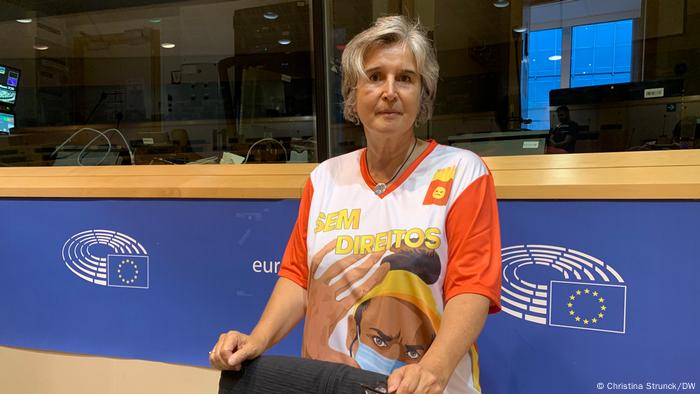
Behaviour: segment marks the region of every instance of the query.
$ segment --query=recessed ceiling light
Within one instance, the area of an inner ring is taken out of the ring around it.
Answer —
[[[274,20],[278,19],[279,15],[277,13],[269,11],[268,11],[263,14],[263,16],[264,18],[270,20]]]
[[[16,19],[16,22],[23,24],[28,24],[32,22],[33,20],[30,18],[23,18],[19,19]]]
[[[42,45],[36,44],[37,45],[33,45],[33,47],[35,50],[44,51],[50,48],[46,45]]]
[[[156,24],[161,22],[161,19],[159,18],[152,18],[148,20],[151,24],[152,23]]]
[[[508,7],[510,3],[509,2],[508,0],[497,0],[493,2],[493,5],[498,8],[503,8]]]
[[[174,43],[164,42],[159,45],[163,48],[167,49],[171,49],[175,47],[175,45]]]
[[[557,61],[562,59],[562,56],[560,55],[552,55],[554,56],[550,56],[549,55],[548,60],[553,61]]]
[[[279,40],[278,39],[278,43],[282,45],[289,45],[291,42],[291,40],[284,38]]]
[[[527,29],[528,28],[520,26],[522,27],[517,27],[513,28],[513,31],[517,33],[523,33],[527,31]]]

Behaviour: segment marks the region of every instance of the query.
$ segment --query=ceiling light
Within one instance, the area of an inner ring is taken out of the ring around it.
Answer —
[[[175,43],[163,42],[160,46],[165,49],[171,49],[175,47]]]
[[[279,15],[276,13],[269,11],[268,11],[263,14],[263,16],[264,18],[270,20],[274,20],[278,19]]]
[[[278,39],[278,43],[282,45],[289,45],[291,42],[291,40],[284,38],[279,40]]]
[[[523,33],[527,31],[527,28],[522,26],[521,27],[517,27],[513,28],[513,31],[517,33]]]
[[[508,0],[497,0],[493,2],[493,6],[497,7],[498,8],[503,8],[508,7],[510,3],[509,2]]]
[[[550,56],[549,55],[548,60],[553,61],[557,61],[562,59],[562,56],[560,55],[552,55],[554,56]]]
[[[33,47],[35,50],[44,51],[50,48],[46,45],[35,44],[37,45],[33,45]]]
[[[161,22],[161,19],[159,18],[152,18],[148,20],[151,24],[152,23],[156,24]]]
[[[16,22],[23,24],[28,24],[32,22],[33,20],[30,18],[23,18],[19,19],[16,19]]]

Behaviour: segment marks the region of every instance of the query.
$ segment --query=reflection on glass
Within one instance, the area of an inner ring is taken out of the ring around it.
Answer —
[[[549,129],[549,91],[560,88],[561,80],[561,57],[557,60],[553,56],[561,54],[562,34],[562,28],[533,31],[529,34],[527,71],[528,75],[527,86],[527,117],[532,120],[528,128],[535,129]]]
[[[481,155],[510,155],[663,149],[682,149],[700,146],[696,141],[700,134],[700,89],[700,7],[693,2],[652,0],[610,2],[606,0],[536,1],[511,1],[496,8],[493,2],[465,2],[456,0],[401,2],[345,1],[331,1],[328,24],[330,84],[328,94],[331,123],[329,138],[332,154],[340,154],[363,146],[362,128],[343,121],[341,111],[339,59],[345,43],[379,16],[388,13],[402,13],[420,19],[433,39],[441,68],[434,118],[416,131],[417,135],[474,151]]]
[[[493,1],[431,0],[399,1],[359,0],[355,1],[323,0],[327,20],[312,20],[312,1],[263,0],[130,2],[130,7],[90,0],[81,2],[1,2],[0,35],[11,38],[0,43],[0,166],[75,165],[74,157],[99,158],[84,163],[179,164],[201,161],[210,163],[263,162],[312,162],[364,146],[362,127],[343,121],[339,61],[346,42],[381,15],[403,13],[420,19],[434,41],[441,69],[433,120],[417,128],[416,135],[488,155],[541,154],[547,152],[559,122],[557,108],[565,106],[578,126],[573,152],[692,148],[699,146],[700,96],[700,7],[696,1],[667,0],[611,1],[607,0],[509,1],[505,7],[495,7]],[[313,36],[325,35],[327,59],[315,61],[326,66],[326,97],[315,97]],[[325,103],[329,125],[316,123],[316,103]],[[330,150],[317,152],[317,135]]]
[[[0,71],[0,166],[28,165],[163,164],[238,162],[248,156],[248,162],[316,161],[314,119],[310,1],[240,0],[230,1],[158,2],[157,6],[145,1],[143,6],[124,7],[92,1],[55,6],[50,3],[2,3],[5,18],[0,21],[0,33],[14,39],[3,41]],[[17,90],[10,85],[19,78]],[[35,50],[37,46],[48,47],[42,51]]]

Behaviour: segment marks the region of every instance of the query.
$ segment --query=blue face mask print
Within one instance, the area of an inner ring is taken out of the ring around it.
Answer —
[[[405,365],[403,362],[386,358],[381,355],[358,339],[358,348],[354,358],[361,368],[365,370],[376,372],[381,374],[388,375],[394,370]]]

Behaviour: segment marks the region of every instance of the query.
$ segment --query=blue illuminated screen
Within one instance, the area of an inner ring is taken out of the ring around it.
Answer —
[[[17,92],[17,88],[20,77],[20,71],[6,66],[0,66],[0,103],[9,104],[15,104]]]
[[[10,133],[12,128],[14,128],[15,122],[15,118],[14,114],[0,113],[0,133],[4,133],[8,134]]]

